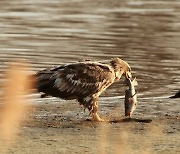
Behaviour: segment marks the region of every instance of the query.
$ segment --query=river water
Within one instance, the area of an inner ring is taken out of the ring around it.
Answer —
[[[148,111],[148,114],[153,114],[158,108],[160,114],[165,114],[164,111],[174,114],[179,114],[179,104],[178,100],[171,100],[167,98],[176,92],[180,87],[180,0],[128,0],[124,1],[120,0],[37,0],[9,0],[7,1],[0,1],[0,62],[1,82],[3,77],[3,72],[7,69],[7,64],[17,59],[22,59],[27,61],[31,66],[31,72],[35,72],[44,68],[56,65],[78,61],[83,59],[102,60],[109,59],[113,57],[118,57],[128,62],[132,68],[133,76],[137,78],[139,85],[137,88],[138,93],[139,105],[136,112],[139,114],[143,113],[146,106],[151,106],[152,110]],[[123,97],[125,88],[122,81],[113,85],[103,93],[99,103],[105,106],[115,105],[120,103],[123,107]],[[56,98],[44,99],[40,99],[34,96],[34,102],[57,102]]]

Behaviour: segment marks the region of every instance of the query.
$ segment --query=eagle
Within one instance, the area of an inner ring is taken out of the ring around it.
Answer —
[[[43,93],[41,97],[50,96],[61,98],[66,100],[70,100],[75,99],[82,105],[89,110],[91,116],[93,121],[105,121],[99,117],[98,112],[98,99],[102,92],[106,90],[109,86],[120,79],[123,74],[127,79],[132,77],[131,73],[131,69],[128,63],[123,60],[119,58],[113,58],[103,62],[87,60],[58,66],[51,68],[44,69],[38,72],[34,75],[35,79],[35,87],[37,91]]]

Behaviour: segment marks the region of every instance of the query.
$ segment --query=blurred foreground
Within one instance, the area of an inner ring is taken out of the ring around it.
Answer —
[[[5,75],[5,79],[3,89],[3,97],[2,102],[0,105],[0,139],[6,141],[12,141],[16,140],[16,137],[19,131],[19,129],[23,121],[28,117],[25,116],[28,116],[27,113],[30,108],[28,108],[30,105],[27,99],[27,95],[29,95],[32,88],[31,87],[31,83],[28,79],[27,68],[26,64],[17,62],[18,63],[12,63],[7,69],[7,71]],[[6,147],[2,148],[5,149],[10,145],[8,143]]]

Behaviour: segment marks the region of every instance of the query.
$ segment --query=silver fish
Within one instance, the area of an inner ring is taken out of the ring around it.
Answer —
[[[135,79],[131,81],[131,79],[129,78],[126,79],[126,85],[130,88],[126,90],[125,93],[125,116],[131,117],[133,112],[136,108],[137,104],[137,95],[135,90],[135,86],[139,85],[138,84],[137,79],[136,81],[136,77]]]

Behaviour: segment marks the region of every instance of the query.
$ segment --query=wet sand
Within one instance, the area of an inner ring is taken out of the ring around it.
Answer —
[[[179,153],[180,150],[179,145],[180,136],[179,135],[180,128],[179,127],[180,121],[179,116],[171,115],[172,114],[158,115],[151,119],[138,114],[133,117],[135,120],[128,121],[124,120],[123,112],[123,108],[120,107],[112,108],[112,110],[104,111],[106,107],[101,106],[100,116],[109,121],[100,123],[98,122],[93,122],[89,119],[88,112],[84,112],[82,108],[74,101],[60,102],[61,103],[50,104],[49,102],[42,105],[34,105],[29,108],[30,113],[28,118],[22,123],[19,131],[15,139],[11,141],[9,140],[0,140],[0,144],[1,150],[7,153],[57,153],[124,153],[122,154],[131,153],[164,153],[171,154]],[[150,121],[143,121],[148,120]]]

